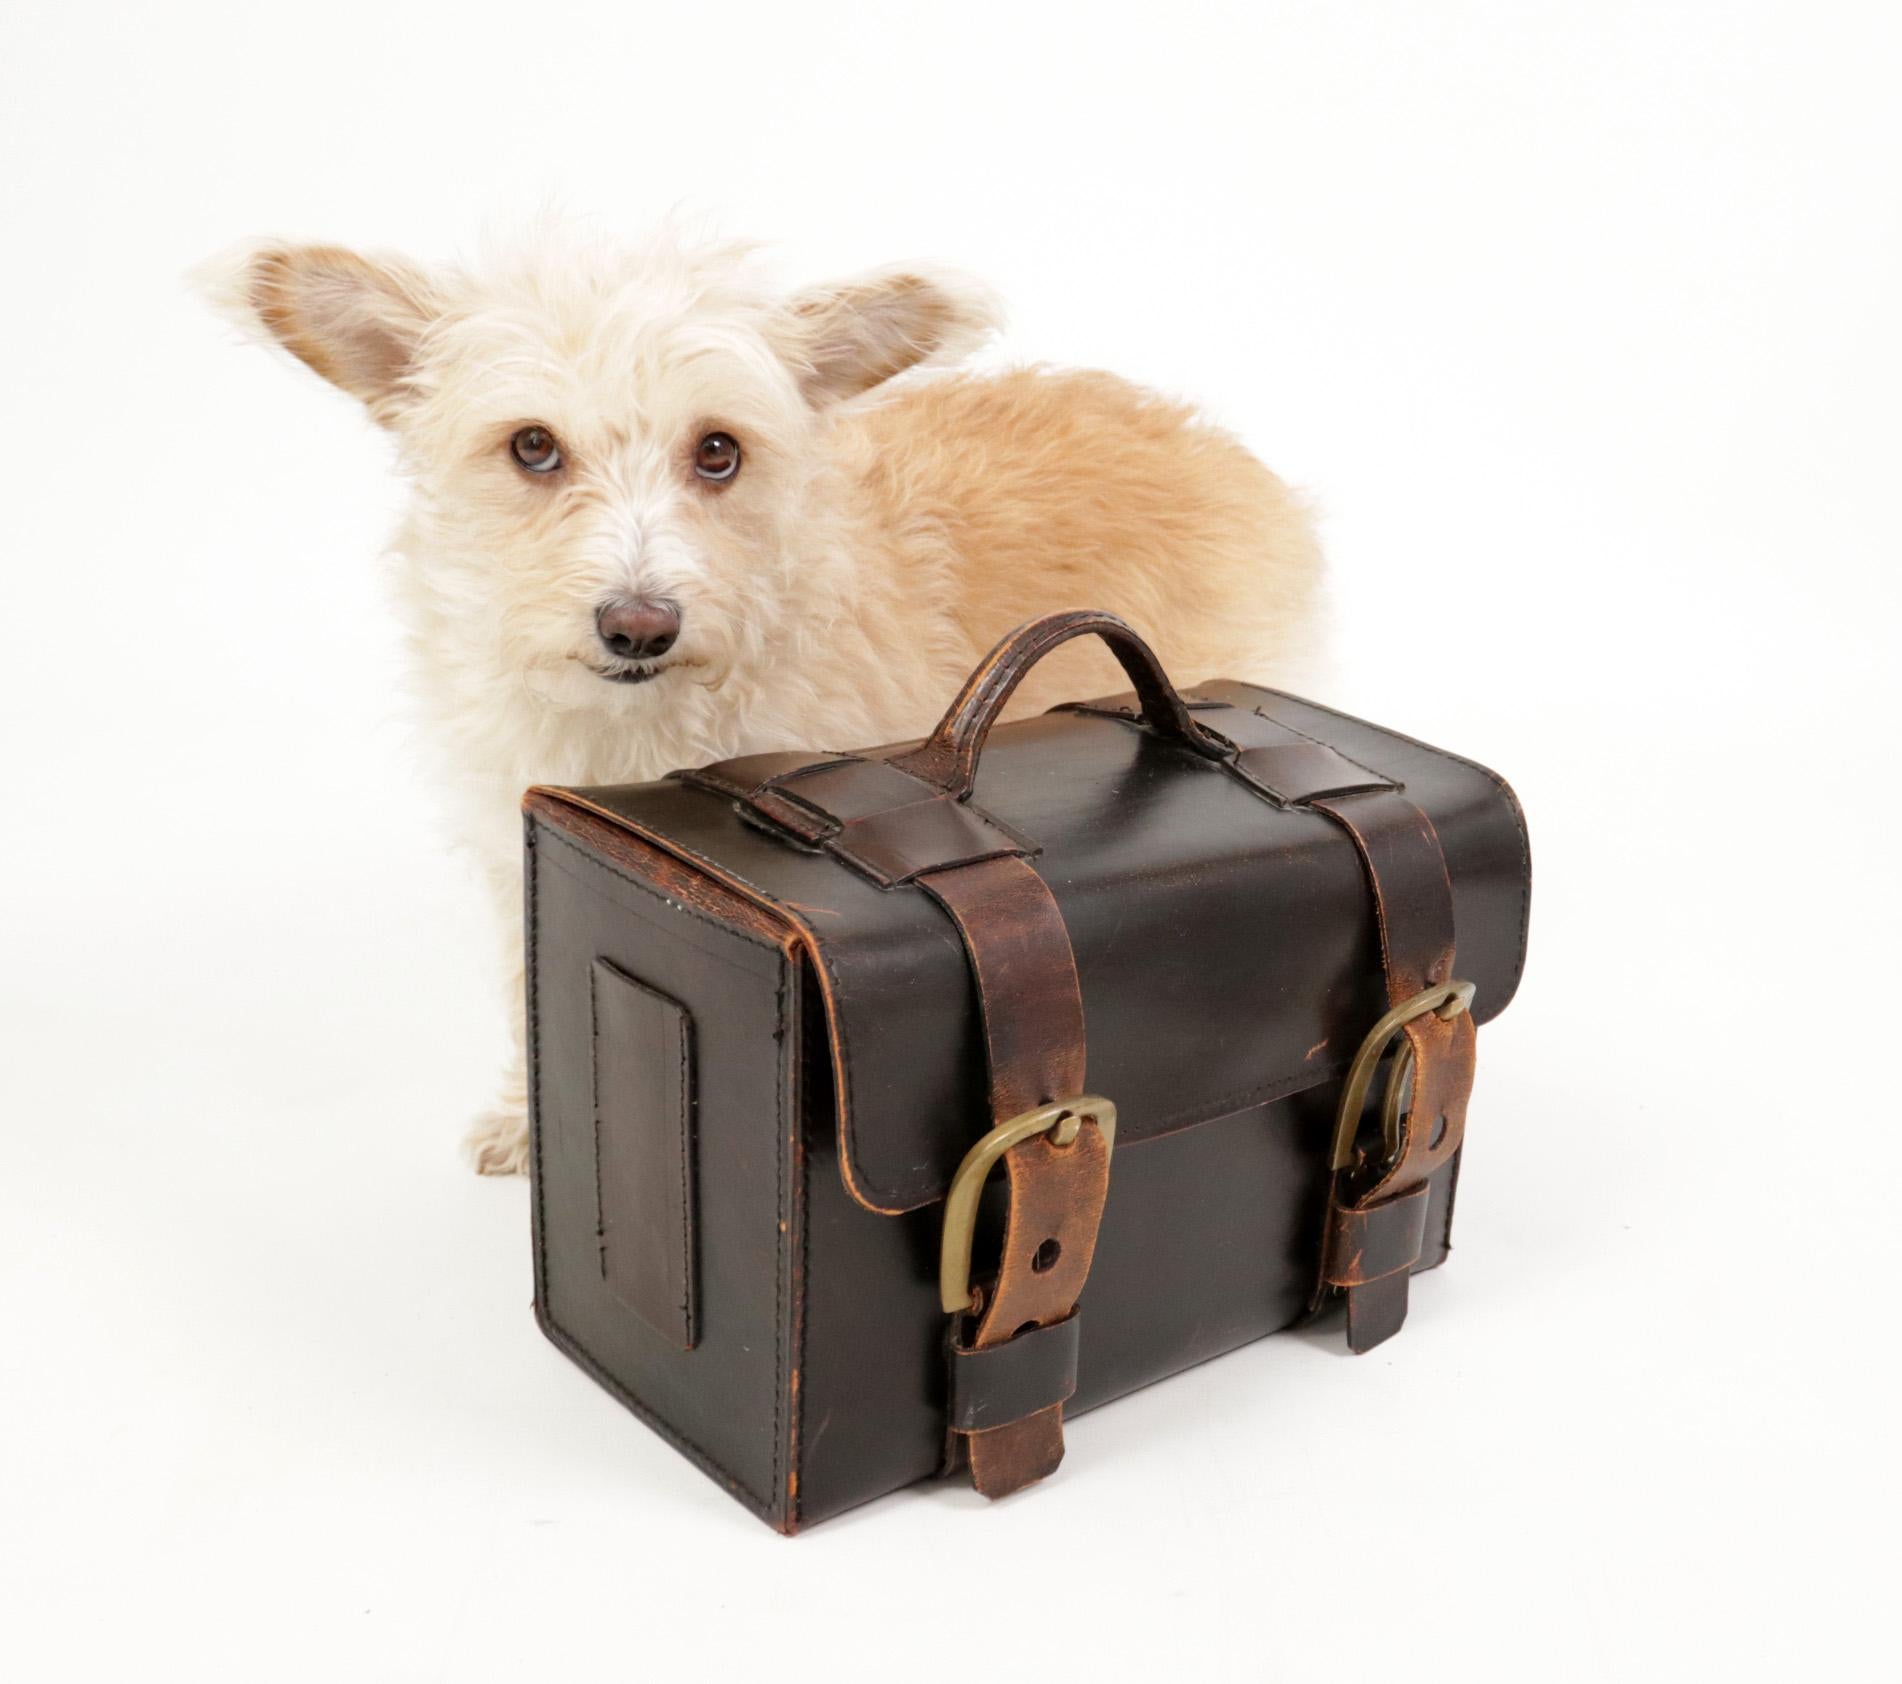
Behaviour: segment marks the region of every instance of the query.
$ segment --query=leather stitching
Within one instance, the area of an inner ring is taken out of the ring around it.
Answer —
[[[540,1194],[541,1176],[540,1077],[541,1070],[537,976],[539,863],[538,832],[546,828],[532,818],[525,826],[525,875],[527,888],[525,918],[525,998],[530,1059],[535,1078],[528,1086],[531,1155],[535,1171],[531,1182],[537,1193],[533,1204],[537,1300],[544,1299],[546,1251]]]
[[[803,1491],[804,1399],[806,1373],[805,1316],[809,1237],[806,1202],[809,1175],[804,1146],[805,1118],[809,1081],[804,1014],[787,1011],[783,1003],[790,993],[797,1004],[799,972],[790,962],[782,969],[781,990],[782,1007],[780,1052],[782,1091],[787,1064],[794,1069],[795,1106],[781,1109],[781,1164],[788,1153],[793,1155],[796,1178],[784,1217],[789,1225],[796,1224],[799,1261],[793,1272],[792,1295],[783,1315],[790,1317],[793,1347],[791,1359],[795,1390],[790,1392],[782,1378],[781,1389],[788,1406],[788,1476],[781,1489],[785,1497],[785,1521],[788,1534],[797,1528]],[[779,1250],[783,1258],[794,1242],[790,1229]]]
[[[786,1489],[781,1472],[784,1447],[783,1419],[786,1394],[784,1351],[786,1242],[775,1244],[775,1291],[773,1301],[774,1343],[774,1416],[772,1477],[773,1503],[779,1504]],[[782,962],[776,996],[776,1050],[780,1051],[775,1070],[776,1097],[775,1112],[777,1139],[775,1143],[775,1222],[785,1218],[786,1096],[784,1049],[787,1035],[786,974],[790,966]]]
[[[797,1189],[800,1256],[794,1313],[796,1333],[795,1365],[802,1382],[797,1401],[794,1427],[800,1458],[796,1465],[801,1476],[797,1492],[789,1503],[789,1521],[795,1525],[801,1518],[805,1490],[803,1455],[806,1444],[804,1421],[805,1378],[807,1373],[807,1294],[810,1275],[809,1248],[810,1233],[809,1210],[810,1163],[802,1141],[798,1157],[799,1177]],[[803,1104],[798,1126],[804,1132]]]
[[[605,1236],[605,1209],[601,1157],[601,1120],[598,992],[596,968],[591,965],[589,971],[590,1033],[592,1117],[594,1184],[597,1225],[596,1230],[596,1243],[601,1276],[605,1280],[609,1276]]]
[[[680,1311],[690,1344],[697,1341],[698,1329],[694,1308],[692,1244],[697,1212],[689,1194],[688,1167],[692,1146],[693,1094],[689,1061],[690,1015],[683,1010],[676,1022],[680,1144],[679,1157],[679,1182],[682,1218],[681,1226],[682,1292]],[[599,1153],[598,1104],[597,1100],[597,1194],[599,1198],[598,1163]]]

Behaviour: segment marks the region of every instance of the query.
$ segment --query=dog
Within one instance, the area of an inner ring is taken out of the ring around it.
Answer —
[[[519,801],[530,783],[626,784],[748,752],[861,747],[922,737],[984,651],[1021,621],[1061,608],[1106,608],[1136,625],[1180,684],[1219,676],[1285,684],[1309,671],[1321,641],[1320,554],[1304,502],[1231,436],[1178,403],[1101,372],[960,367],[1000,326],[992,295],[959,275],[907,266],[791,294],[772,286],[750,248],[668,232],[630,246],[557,228],[469,263],[431,267],[328,245],[259,242],[200,273],[224,313],[358,400],[392,436],[411,497],[388,557],[423,714],[449,787],[452,823],[477,854],[496,905],[515,1005],[516,1044],[497,1099],[467,1141],[479,1172],[522,1173],[529,1153],[523,1028]],[[1038,666],[1014,699],[1015,715],[1127,687],[1102,646],[1085,639]]]

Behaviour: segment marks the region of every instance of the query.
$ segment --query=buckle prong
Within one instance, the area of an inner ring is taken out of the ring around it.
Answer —
[[[947,1315],[968,1312],[976,1301],[971,1285],[971,1259],[979,1200],[990,1171],[1008,1150],[1037,1135],[1048,1135],[1056,1146],[1067,1146],[1076,1139],[1084,1122],[1095,1122],[1108,1150],[1113,1147],[1116,1123],[1116,1106],[1102,1097],[1081,1096],[1030,1109],[997,1125],[972,1147],[959,1166],[946,1197],[940,1269],[940,1299]]]

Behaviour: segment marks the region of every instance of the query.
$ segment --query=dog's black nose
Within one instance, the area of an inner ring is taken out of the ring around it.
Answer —
[[[604,605],[597,614],[597,631],[604,645],[616,657],[624,659],[649,659],[658,657],[672,648],[680,632],[681,620],[679,610],[671,604],[644,598],[626,598]]]

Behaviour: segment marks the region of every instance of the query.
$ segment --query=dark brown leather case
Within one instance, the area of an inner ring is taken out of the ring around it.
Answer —
[[[1062,1453],[1062,1420],[1300,1320],[1331,1295],[1348,1297],[1350,1343],[1365,1349],[1400,1326],[1409,1277],[1446,1257],[1476,1025],[1504,1010],[1521,976],[1530,863],[1521,811],[1506,784],[1474,763],[1289,695],[1228,682],[1177,695],[1138,638],[1106,615],[1036,621],[996,650],[927,742],[852,754],[761,755],[635,787],[531,790],[525,805],[536,1307],[545,1332],[579,1365],[764,1520],[787,1533],[954,1466],[997,1495],[1047,1473]],[[989,730],[1017,678],[1048,648],[1083,631],[1108,637],[1138,690]],[[967,1306],[943,1257],[946,1195],[975,1144],[1042,1106],[978,1200]],[[1366,1096],[1338,1115],[1357,1052]]]

